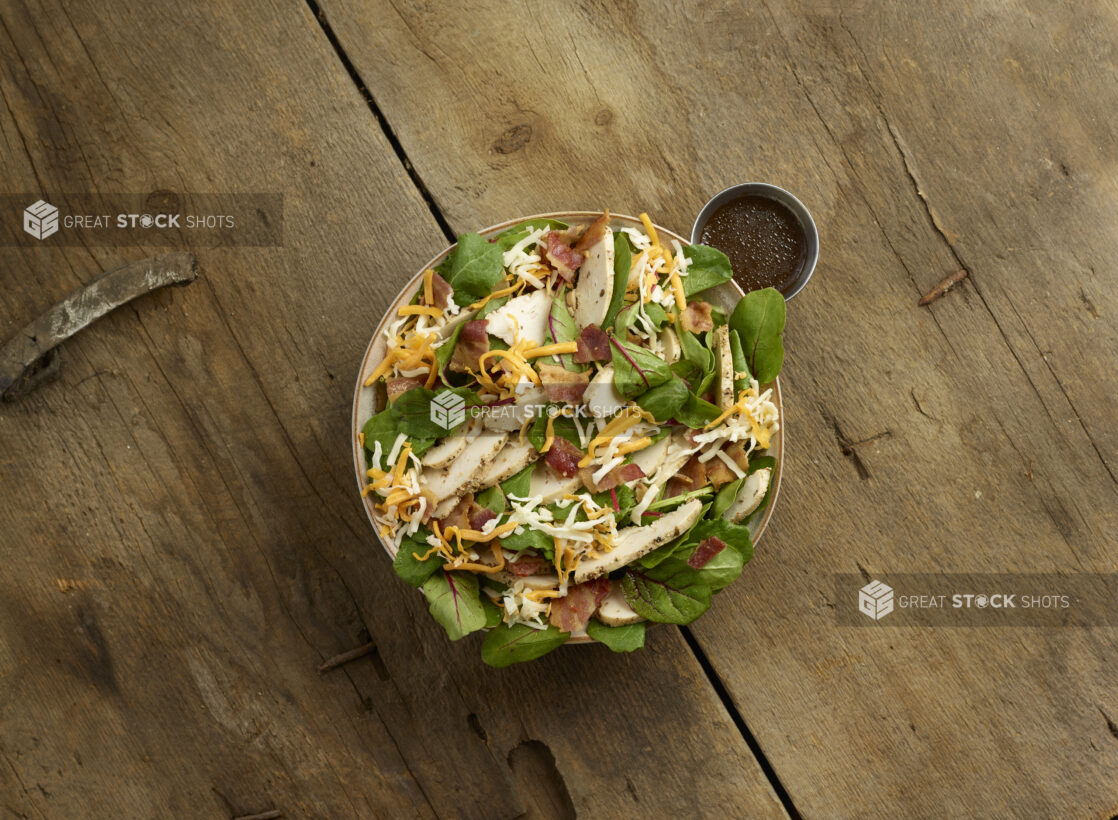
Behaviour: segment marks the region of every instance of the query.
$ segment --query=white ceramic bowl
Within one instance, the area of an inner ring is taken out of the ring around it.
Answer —
[[[376,329],[363,357],[356,385],[351,420],[351,438],[355,471],[359,492],[367,484],[364,457],[358,436],[366,421],[381,409],[375,389],[363,384],[383,359],[385,350],[384,329],[396,317],[398,308],[408,303],[420,285],[424,271],[441,263],[456,246],[451,245],[420,267],[389,307]],[[772,384],[774,401],[780,414],[781,425],[766,454],[775,457],[776,463],[769,502],[760,519],[750,524],[751,536],[755,546],[767,526],[778,499],[784,459],[785,424],[779,378]],[[481,230],[480,234],[488,238],[529,219],[550,218],[573,224],[590,224],[601,212],[576,211],[538,214],[516,218]],[[733,281],[704,292],[703,297],[728,313],[744,293]],[[397,551],[395,545],[382,539],[373,518],[375,497],[371,495],[362,499],[375,536],[389,556],[394,559]],[[612,227],[631,227],[643,229],[643,224],[638,218],[613,213],[611,220]],[[656,224],[658,235],[678,240],[683,245],[689,244],[683,237]],[[588,637],[571,639],[568,643],[592,641]]]

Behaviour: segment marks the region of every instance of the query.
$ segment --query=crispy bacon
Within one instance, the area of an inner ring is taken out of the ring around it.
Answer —
[[[712,536],[699,543],[695,550],[688,560],[688,565],[696,569],[700,569],[707,565],[711,559],[727,547],[727,544],[717,537]]]
[[[563,437],[557,435],[545,456],[545,462],[557,475],[568,478],[575,476],[579,472],[578,463],[583,456],[582,452]]]
[[[399,396],[411,389],[425,386],[425,380],[417,377],[394,377],[386,380],[387,393],[389,402],[395,402]]]
[[[748,471],[749,461],[748,456],[743,446],[740,442],[735,442],[725,449],[726,454],[744,471]]]
[[[481,506],[474,502],[470,507],[467,517],[468,519],[469,528],[475,530],[481,530],[487,522],[497,517],[496,513],[489,509]]]
[[[680,316],[681,326],[684,331],[699,332],[713,330],[712,305],[704,301],[694,301],[689,303]]]
[[[582,253],[595,245],[602,239],[609,224],[610,216],[607,210],[592,223],[591,223],[575,245],[573,249],[577,252]]]
[[[462,368],[477,369],[479,358],[490,349],[487,328],[487,319],[466,321],[459,333],[452,358],[452,362]]]
[[[569,404],[577,404],[581,401],[589,382],[589,372],[572,372],[561,366],[546,364],[539,364],[539,372],[542,385],[549,401],[556,402],[565,402]]]
[[[667,482],[664,498],[668,498],[698,489],[707,483],[705,465],[700,462],[697,455],[693,455],[678,473]]]
[[[443,531],[448,527],[456,527],[460,529],[464,529],[469,528],[469,511],[474,502],[474,497],[471,492],[459,498],[455,505],[440,521],[440,527]]]
[[[608,578],[599,578],[570,587],[567,595],[552,602],[550,617],[550,623],[563,631],[570,632],[585,628],[596,609],[609,592],[610,582]]]
[[[432,294],[434,306],[444,310],[449,305],[449,297],[453,290],[450,284],[436,272],[432,275]]]
[[[591,324],[582,329],[576,341],[578,348],[573,355],[573,360],[577,363],[584,364],[596,361],[610,361],[611,357],[609,338],[597,325]]]
[[[573,280],[574,272],[583,262],[584,256],[570,247],[562,234],[553,230],[548,233],[545,238],[544,257],[551,266],[558,272],[561,277],[569,282]]]
[[[706,474],[707,478],[716,490],[724,485],[737,479],[737,475],[718,457],[715,457],[706,463]]]
[[[592,476],[595,468],[587,467],[579,469],[579,475],[585,488],[591,492],[599,492],[612,489],[619,485],[641,478],[645,475],[641,467],[636,464],[631,463],[619,465],[612,469],[598,482],[594,482]]]
[[[512,572],[515,577],[526,577],[543,573],[550,568],[550,564],[546,559],[537,556],[521,554],[515,561],[511,561],[506,565]]]

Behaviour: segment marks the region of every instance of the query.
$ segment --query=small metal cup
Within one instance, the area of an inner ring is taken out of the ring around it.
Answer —
[[[774,185],[758,182],[749,182],[731,186],[721,191],[707,202],[697,216],[692,229],[690,239],[691,243],[699,243],[702,232],[713,213],[724,204],[748,195],[762,196],[782,204],[796,217],[804,234],[806,246],[804,259],[794,282],[784,299],[789,300],[800,292],[813,274],[818,259],[819,249],[819,238],[816,226],[809,212],[799,199],[784,189]]]

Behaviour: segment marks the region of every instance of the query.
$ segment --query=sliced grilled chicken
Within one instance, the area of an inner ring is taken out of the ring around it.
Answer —
[[[424,470],[419,480],[421,488],[436,504],[451,497],[459,497],[482,486],[478,482],[491,463],[498,455],[509,438],[506,434],[482,433],[471,439],[460,455],[445,468],[434,470]]]
[[[518,431],[530,417],[534,417],[539,407],[548,401],[546,395],[542,388],[532,384],[521,390],[521,384],[517,384],[516,403],[497,407],[487,408],[488,412],[484,415],[484,422],[487,429],[508,432]]]
[[[608,594],[602,601],[596,613],[599,620],[609,626],[623,626],[643,621],[643,617],[634,611],[625,598],[619,584],[613,583]]]
[[[612,365],[605,365],[590,382],[583,396],[583,403],[586,404],[591,414],[599,418],[606,418],[614,414],[626,405],[626,399],[614,388],[613,379],[614,370]]]
[[[581,478],[577,475],[571,478],[566,478],[556,475],[551,469],[541,466],[537,466],[532,473],[529,494],[533,497],[539,496],[543,505],[549,504],[559,500],[565,495],[576,492],[581,487]]]
[[[420,459],[422,465],[426,468],[438,469],[446,466],[463,452],[471,440],[471,425],[466,425],[454,435],[446,437],[430,448]]]
[[[511,437],[500,452],[481,473],[477,480],[477,487],[481,489],[491,487],[504,480],[514,475],[538,459],[541,454],[528,442],[521,443],[516,437]]]
[[[513,345],[520,339],[528,339],[541,345],[545,343],[547,322],[551,308],[553,295],[547,290],[541,289],[512,299],[503,306],[486,315],[488,333],[501,339],[508,345]]]
[[[665,327],[661,333],[659,339],[663,349],[662,356],[667,363],[671,364],[679,360],[681,353],[681,347],[678,336],[673,329],[669,327]]]
[[[599,577],[628,564],[677,537],[688,529],[699,518],[703,504],[697,499],[692,499],[671,512],[664,515],[648,525],[627,527],[620,530],[614,542],[614,548],[609,552],[581,562],[573,575],[576,584]]]
[[[661,465],[666,457],[671,440],[671,436],[667,436],[636,452],[632,456],[632,462],[639,466],[647,477],[654,475]]]
[[[756,510],[763,500],[770,484],[772,475],[772,468],[764,468],[748,475],[743,483],[738,495],[734,502],[723,514],[723,518],[732,522],[737,523]]]
[[[577,325],[582,328],[590,324],[600,325],[608,310],[613,289],[614,273],[614,246],[612,229],[606,227],[597,243],[587,249],[585,258],[579,270],[577,283],[571,295],[573,317]]]
[[[715,330],[715,350],[718,378],[717,385],[720,410],[725,410],[734,404],[734,372],[728,325],[723,325]]]

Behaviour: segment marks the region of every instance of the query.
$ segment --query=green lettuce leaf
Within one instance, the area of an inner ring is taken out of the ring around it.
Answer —
[[[487,619],[480,599],[477,576],[467,573],[454,573],[441,572],[433,574],[420,588],[428,601],[430,613],[446,631],[451,640],[458,640],[466,635],[485,627]]]
[[[534,629],[523,624],[502,624],[492,629],[485,637],[482,647],[482,660],[491,667],[502,668],[518,663],[535,659],[559,647],[570,638],[570,633],[561,631],[552,625],[543,630]]]
[[[673,556],[652,568],[633,566],[627,568],[621,584],[622,591],[629,605],[639,614],[650,621],[684,625],[692,622],[709,608],[711,600],[711,589],[698,572],[683,561]]]
[[[772,287],[747,293],[739,302],[730,316],[729,322],[731,329],[737,331],[749,371],[758,382],[763,384],[773,381],[781,371],[784,355],[782,336],[786,319],[786,305],[783,295]]]
[[[643,648],[645,640],[646,624],[642,622],[621,626],[608,626],[595,619],[591,619],[587,626],[587,632],[590,637],[606,646],[613,652],[622,653],[631,652]]]
[[[494,290],[503,277],[503,260],[502,249],[496,244],[492,244],[476,232],[459,235],[456,247],[446,261],[445,277],[453,289],[455,302],[461,306],[470,304],[483,298]]]
[[[430,547],[418,533],[416,536],[404,538],[393,562],[393,569],[400,578],[413,587],[421,587],[438,570],[443,566],[443,559],[435,552],[423,562],[414,556],[417,554],[422,556],[429,552]]]
[[[613,383],[618,392],[627,398],[634,398],[652,388],[669,381],[672,377],[672,372],[666,362],[649,351],[627,342],[621,342],[615,336],[611,341],[612,349]]]
[[[538,218],[522,222],[504,231],[496,237],[495,244],[503,252],[507,251],[534,231],[543,228],[555,230],[563,230],[569,227],[567,223],[558,220],[547,218]]]
[[[688,299],[695,294],[729,281],[732,277],[731,265],[726,255],[713,247],[697,244],[683,247],[683,255],[691,261],[687,274],[682,280],[685,295]]]

